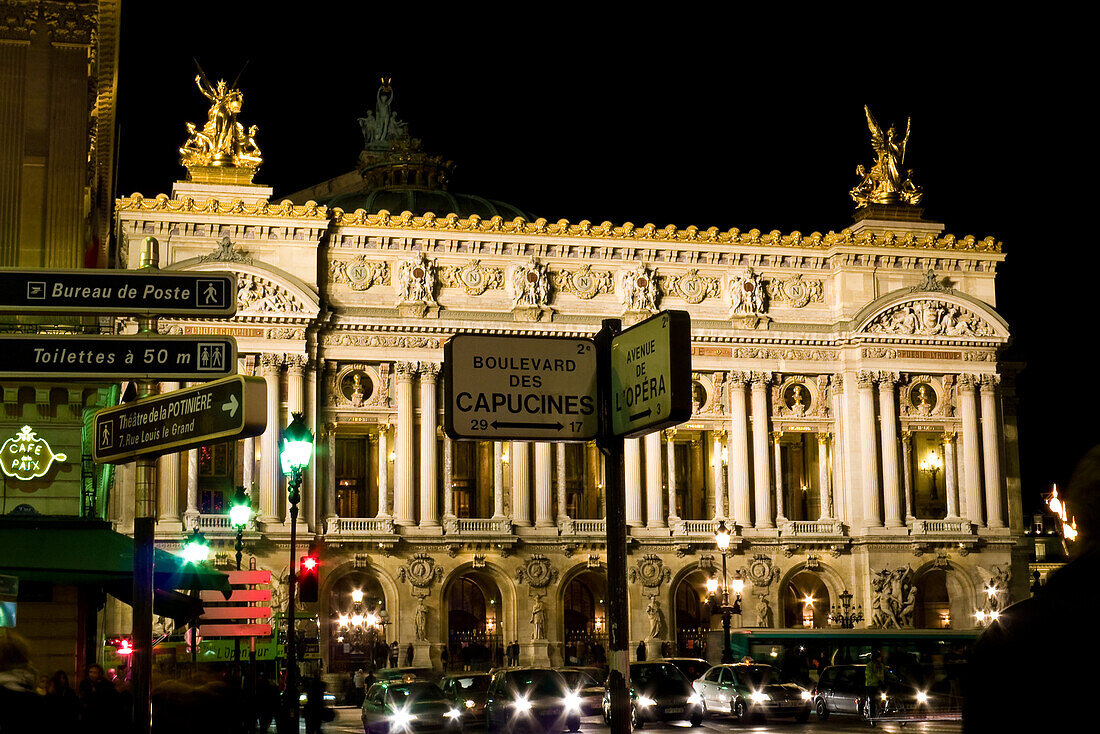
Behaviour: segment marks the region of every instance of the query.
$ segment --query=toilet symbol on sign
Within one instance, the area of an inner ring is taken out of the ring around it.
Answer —
[[[199,351],[198,359],[199,369],[203,370],[218,371],[222,370],[226,360],[225,355],[225,351],[226,345],[218,343],[202,343],[198,345]]]

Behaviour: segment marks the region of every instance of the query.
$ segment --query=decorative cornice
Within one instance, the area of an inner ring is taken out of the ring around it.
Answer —
[[[98,19],[98,12],[96,4],[78,4],[71,2],[40,2],[41,17],[50,30],[51,42],[58,43],[77,44],[86,45],[91,43]]]
[[[172,199],[162,193],[150,201],[138,192],[128,197],[116,199],[116,211],[191,213],[197,214],[255,216],[317,220],[319,222],[329,219],[328,208],[311,201],[299,206],[288,200],[273,204],[267,201],[260,201],[253,204],[248,204],[238,198],[227,203],[211,198],[199,202],[191,197]]]

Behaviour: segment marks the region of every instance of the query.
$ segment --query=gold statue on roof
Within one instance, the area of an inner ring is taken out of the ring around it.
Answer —
[[[179,150],[181,157],[181,164],[190,169],[203,166],[248,168],[257,169],[262,162],[261,154],[255,139],[258,128],[255,124],[246,129],[236,119],[243,102],[243,96],[235,83],[231,87],[223,80],[219,80],[216,85],[212,84],[201,70],[194,79],[199,90],[211,103],[206,122],[200,131],[192,122],[185,123],[190,137]]]
[[[878,157],[869,173],[861,163],[855,171],[863,180],[849,193],[859,209],[872,204],[889,205],[919,205],[923,195],[922,189],[913,183],[911,170],[902,170],[911,128],[911,118],[908,119],[904,136],[899,141],[893,124],[884,133],[868,107],[864,106],[873,147]]]

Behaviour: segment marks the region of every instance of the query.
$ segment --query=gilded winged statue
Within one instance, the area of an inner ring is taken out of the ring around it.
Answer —
[[[911,118],[908,119],[904,136],[899,140],[893,124],[884,132],[870,111],[869,106],[864,106],[873,149],[877,155],[877,159],[869,172],[861,165],[857,166],[857,175],[861,176],[863,180],[849,193],[859,209],[871,204],[894,205],[902,204],[919,205],[924,192],[912,182],[911,170],[903,170],[911,127]]]

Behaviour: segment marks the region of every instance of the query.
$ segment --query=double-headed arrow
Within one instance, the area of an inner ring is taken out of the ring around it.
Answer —
[[[532,429],[556,430],[560,431],[564,426],[561,422],[549,423],[523,422],[506,422],[494,420],[490,425],[495,429],[504,428]]]

